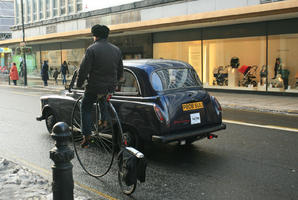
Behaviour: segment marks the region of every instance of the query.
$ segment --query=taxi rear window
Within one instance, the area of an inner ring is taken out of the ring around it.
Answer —
[[[155,71],[151,74],[151,83],[155,91],[162,91],[172,89],[184,88],[193,87],[202,87],[202,84],[197,74],[194,69],[184,68],[169,68],[165,69],[162,69]]]

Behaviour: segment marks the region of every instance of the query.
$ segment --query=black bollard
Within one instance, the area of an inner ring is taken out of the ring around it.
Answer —
[[[55,146],[50,152],[50,158],[54,161],[54,165],[52,167],[53,181],[52,186],[53,196],[53,200],[74,200],[73,195],[74,183],[73,179],[72,170],[73,166],[70,161],[74,158],[74,153],[67,145],[69,139],[71,135],[71,133],[67,124],[63,122],[59,122],[54,125],[53,129],[53,133],[51,134],[52,138],[56,141]]]

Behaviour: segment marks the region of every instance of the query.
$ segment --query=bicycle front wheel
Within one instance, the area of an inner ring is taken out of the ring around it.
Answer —
[[[94,177],[101,177],[108,173],[112,165],[114,157],[115,151],[115,146],[114,142],[116,133],[115,134],[114,129],[111,117],[108,121],[108,127],[102,131],[99,127],[100,117],[100,109],[97,102],[93,107],[91,114],[91,120],[93,125],[90,144],[88,148],[82,148],[81,145],[83,139],[83,135],[81,129],[81,116],[80,118],[81,111],[80,106],[81,102],[81,98],[76,101],[74,105],[72,113],[71,120],[72,140],[75,153],[80,164],[84,171],[90,175]]]

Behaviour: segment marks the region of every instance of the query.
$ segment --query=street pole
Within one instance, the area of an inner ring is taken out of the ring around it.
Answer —
[[[22,24],[23,40],[23,45],[24,43],[23,50],[23,66],[20,67],[23,67],[24,75],[24,86],[27,86],[27,73],[26,58],[26,54],[25,49],[26,51],[25,36],[24,21],[24,19],[23,0],[21,0],[21,8],[22,20]]]

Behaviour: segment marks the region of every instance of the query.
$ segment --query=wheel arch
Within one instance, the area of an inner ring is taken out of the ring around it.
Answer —
[[[48,105],[45,105],[42,110],[42,115],[45,119],[47,116],[47,115],[51,113],[54,114],[54,115],[57,121],[58,114],[57,116],[57,114],[54,110],[53,108]]]
[[[134,126],[127,124],[121,124],[122,126],[123,132],[124,134],[128,132],[134,135],[135,139],[134,137],[135,141],[134,141],[135,143],[135,148],[140,149],[138,150],[142,150],[144,147],[144,140],[140,134],[140,131]]]

